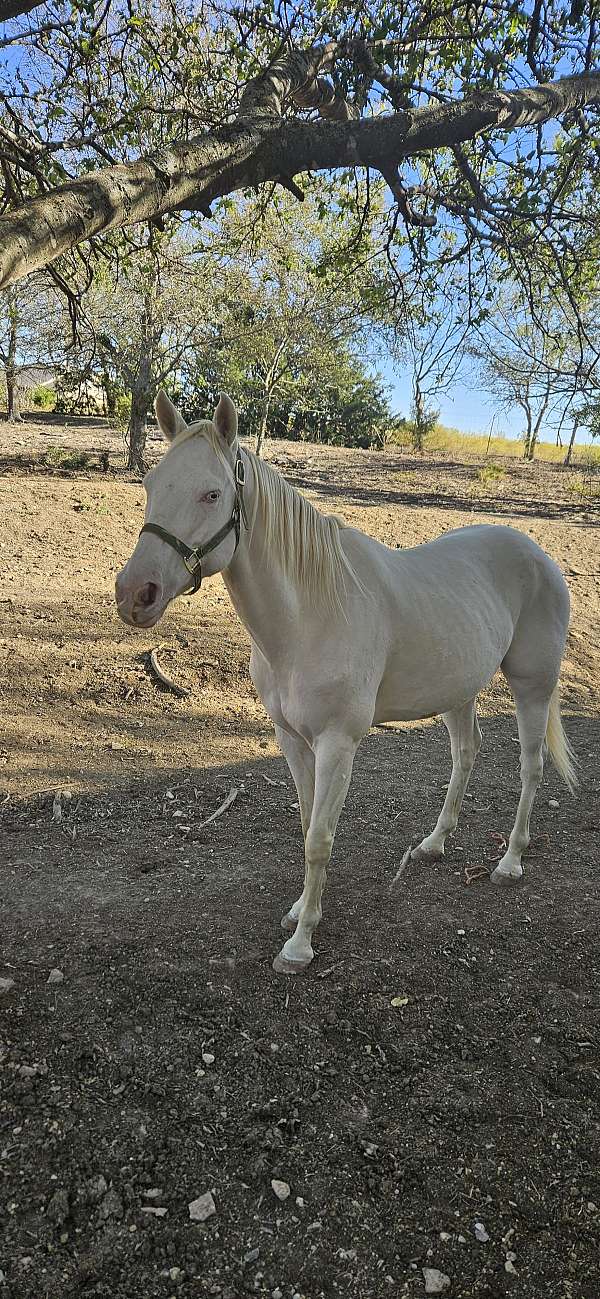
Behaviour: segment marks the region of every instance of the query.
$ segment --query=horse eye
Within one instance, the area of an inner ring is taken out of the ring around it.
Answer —
[[[220,493],[217,489],[206,493],[202,499],[207,502],[212,503],[216,502],[220,498]]]

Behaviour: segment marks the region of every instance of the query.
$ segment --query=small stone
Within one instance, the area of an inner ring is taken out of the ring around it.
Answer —
[[[183,1274],[182,1269],[177,1266],[172,1266],[168,1271],[168,1277],[173,1281],[177,1281]]]
[[[37,1074],[37,1068],[34,1066],[25,1065],[21,1065],[18,1070],[18,1073],[21,1078],[34,1078]]]
[[[446,1274],[442,1273],[438,1268],[421,1268],[425,1283],[425,1293],[433,1295],[441,1294],[450,1287],[450,1277]]]
[[[273,1290],[271,1295],[271,1299],[283,1299],[283,1291],[278,1287]]]
[[[441,1241],[445,1242],[449,1241],[451,1238],[450,1232],[442,1231],[438,1234]]]
[[[204,1052],[202,1055],[202,1060],[204,1064],[208,1066],[212,1065],[215,1061],[215,1055],[209,1052]]]
[[[165,1217],[168,1211],[166,1207],[150,1205],[143,1205],[141,1208],[141,1212],[159,1218]]]
[[[305,1202],[303,1197],[299,1196],[297,1196],[295,1202],[297,1206],[297,1207],[302,1208],[301,1209],[305,1207]]]
[[[124,1209],[122,1200],[114,1188],[111,1187],[103,1198],[99,1207],[99,1216],[104,1219],[114,1218],[121,1219],[124,1215]]]
[[[87,1192],[89,1197],[92,1202],[99,1202],[107,1192],[108,1188],[108,1183],[102,1174],[88,1180],[86,1184]]]
[[[143,1191],[144,1198],[151,1199],[155,1199],[159,1198],[163,1193],[162,1188],[156,1187],[152,1187],[154,1188],[149,1188]]]
[[[461,1244],[466,1244],[466,1239],[463,1234],[459,1234],[457,1237],[457,1242]]]
[[[508,1274],[517,1275],[517,1271],[511,1259],[507,1259],[504,1266],[505,1270]]]
[[[587,1207],[588,1211],[593,1212],[597,1211],[597,1205],[591,1200],[587,1202]]]
[[[258,1259],[260,1251],[258,1247],[256,1247],[249,1251],[243,1258],[243,1264],[246,1265],[256,1261]]]
[[[47,1217],[58,1227],[68,1218],[70,1211],[69,1199],[66,1191],[61,1188],[55,1191],[48,1204],[46,1212]]]
[[[62,983],[64,979],[64,974],[59,968],[55,968],[51,970],[47,980],[47,984],[54,985]]]
[[[488,1242],[490,1238],[483,1223],[479,1222],[475,1222],[474,1227],[474,1233],[477,1240],[482,1243]]]
[[[287,1200],[291,1192],[291,1188],[287,1182],[277,1179],[272,1179],[271,1186],[277,1198],[281,1201]]]
[[[198,1197],[188,1205],[189,1214],[190,1220],[203,1222],[216,1213],[216,1207],[212,1193],[208,1191]]]
[[[513,1262],[516,1261],[517,1255],[514,1251],[507,1250],[506,1257],[507,1261]]]
[[[561,806],[560,805],[559,801],[555,799],[549,799],[548,802],[548,806],[553,809],[557,809]]]
[[[8,993],[15,984],[14,979],[8,977],[0,978],[0,995]]]

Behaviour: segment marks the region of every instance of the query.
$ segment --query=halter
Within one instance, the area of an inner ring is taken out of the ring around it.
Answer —
[[[229,520],[205,544],[192,548],[159,525],[152,523],[144,524],[139,535],[145,532],[152,532],[169,545],[179,554],[194,583],[190,594],[197,594],[202,582],[202,559],[219,545],[228,535],[231,530],[235,530],[236,551],[240,541],[240,517],[246,530],[248,529],[248,519],[242,491],[246,483],[244,463],[238,448],[234,469],[235,495],[233,511]]]

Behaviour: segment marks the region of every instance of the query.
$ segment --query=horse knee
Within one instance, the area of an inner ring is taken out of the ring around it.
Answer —
[[[312,864],[325,866],[328,862],[330,858],[333,844],[333,833],[320,829],[311,830],[310,827],[306,837],[306,857],[308,862]]]
[[[462,773],[470,773],[474,764],[477,750],[473,742],[464,742],[459,745],[458,756],[458,764]]]

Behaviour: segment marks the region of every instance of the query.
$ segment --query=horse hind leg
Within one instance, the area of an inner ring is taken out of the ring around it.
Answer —
[[[468,783],[481,742],[481,736],[476,713],[476,700],[474,699],[464,705],[442,715],[442,719],[449,733],[452,759],[452,772],[445,800],[437,822],[433,830],[410,854],[410,860],[433,860],[444,855],[446,837],[456,829],[461,808]]]
[[[543,690],[538,686],[531,685],[525,689],[522,682],[517,683],[506,674],[515,699],[521,754],[521,793],[516,818],[509,840],[507,849],[490,877],[495,884],[516,883],[523,877],[521,858],[530,841],[530,817],[536,793],[542,778],[545,741],[551,696],[555,683]]]

